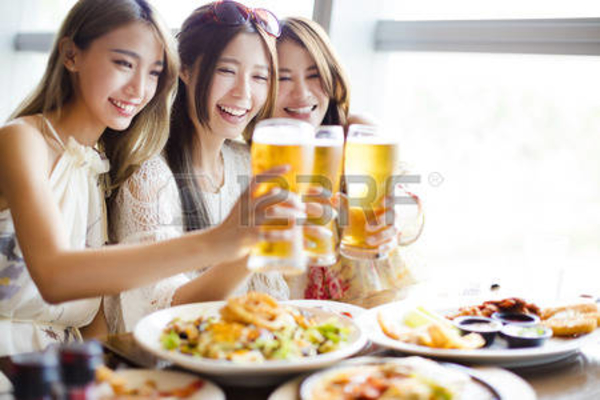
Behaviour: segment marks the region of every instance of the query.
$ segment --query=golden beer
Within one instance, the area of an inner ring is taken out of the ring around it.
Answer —
[[[251,152],[252,168],[253,174],[258,175],[274,167],[288,164],[291,168],[286,174],[275,177],[261,176],[260,183],[254,195],[258,196],[266,193],[276,187],[281,188],[292,193],[301,194],[302,184],[298,182],[298,175],[309,175],[312,169],[313,149],[311,144],[312,136],[312,126],[301,121],[282,119],[273,119],[263,121],[257,125],[253,137]],[[291,230],[291,240],[274,241],[261,241],[252,249],[248,267],[254,271],[276,270],[291,274],[303,272],[306,267],[306,258],[303,253],[303,242],[302,227],[285,221],[272,219],[266,221],[260,229],[265,231],[272,230]]]
[[[378,136],[372,128],[364,127],[364,135],[351,136],[352,132],[350,132],[346,146],[344,172],[346,179],[346,187],[349,200],[349,206],[347,224],[344,229],[341,246],[341,250],[345,255],[356,258],[382,257],[377,253],[377,248],[366,244],[366,224],[377,225],[376,219],[385,212],[383,201],[384,197],[393,194],[392,177],[399,172],[399,145],[392,139]]]
[[[321,187],[333,194],[340,190],[340,183],[343,166],[344,142],[342,126],[322,126],[317,131],[315,135],[314,165],[310,181],[310,185],[314,187]],[[332,215],[324,215],[318,219],[309,219],[309,223],[321,225],[327,227],[333,235],[327,239],[321,239],[305,233],[305,241],[308,245],[305,249],[309,257],[309,263],[312,265],[326,266],[334,264],[337,258],[336,253],[335,222]]]

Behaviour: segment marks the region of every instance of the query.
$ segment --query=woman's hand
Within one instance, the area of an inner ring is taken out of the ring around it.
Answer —
[[[365,224],[364,231],[367,245],[374,249],[378,249],[379,253],[383,254],[388,252],[399,245],[403,246],[408,245],[416,241],[421,235],[424,223],[421,200],[414,194],[406,190],[401,185],[397,185],[399,190],[404,192],[401,198],[410,198],[417,207],[417,215],[416,219],[419,225],[416,234],[411,237],[406,237],[403,233],[401,228],[404,224],[403,217],[396,212],[395,205],[399,195],[393,196],[388,196],[383,199],[379,207],[373,210],[374,214],[374,219],[365,219]],[[342,193],[337,193],[334,199],[335,207],[341,210],[348,210],[348,196]]]
[[[258,196],[254,195],[258,187],[257,176],[254,176],[245,192],[240,197],[227,218],[218,226],[214,228],[214,239],[215,245],[220,247],[219,251],[223,254],[223,261],[234,260],[246,256],[252,246],[260,240],[273,241],[280,241],[289,240],[290,230],[271,230],[259,229],[262,226],[274,225],[279,223],[286,224],[291,228],[296,224],[298,220],[306,217],[305,208],[298,195],[275,187],[265,194]],[[289,170],[290,166],[279,166],[262,173],[271,177],[285,174]]]
[[[304,233],[305,248],[317,247],[317,241],[326,241],[331,240],[333,234],[331,222],[335,221],[337,214],[332,205],[333,201],[331,192],[323,188],[310,187],[303,196],[303,200],[306,207],[306,211],[307,219],[303,225]]]

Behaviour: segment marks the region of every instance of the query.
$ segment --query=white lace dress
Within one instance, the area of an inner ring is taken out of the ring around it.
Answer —
[[[50,344],[58,342],[65,342],[81,338],[78,328],[89,324],[98,310],[100,303],[100,298],[71,301],[53,305],[46,303],[41,296],[27,269],[17,238],[10,209],[0,211],[0,356],[41,350]],[[100,174],[107,172],[110,164],[94,149],[80,144],[72,136],[64,145],[47,119],[43,119],[49,131],[64,150],[51,173],[49,179],[54,201],[58,204],[61,214],[64,230],[68,235],[71,249],[82,249],[86,247],[100,247],[106,243],[106,212],[104,200],[104,188],[99,179]]]
[[[118,243],[129,243],[152,242],[180,236],[184,231],[180,198],[174,175],[162,157],[155,157],[142,165],[138,171],[123,184],[115,198],[110,213],[111,238]],[[119,295],[105,298],[105,308],[109,330],[114,333],[131,331],[142,317],[153,312],[170,306],[176,289],[205,272],[206,269],[180,274],[145,287],[124,292]],[[249,179],[250,163],[249,147],[242,142],[226,141],[222,149],[225,173],[223,185],[218,193],[203,193],[212,224],[218,224],[226,217],[247,185]],[[250,291],[266,292],[279,299],[289,299],[289,289],[280,273],[268,273],[254,274],[237,289],[234,294],[240,294]]]

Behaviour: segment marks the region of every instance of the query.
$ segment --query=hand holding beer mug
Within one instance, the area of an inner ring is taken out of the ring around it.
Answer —
[[[344,141],[342,126],[321,126],[315,131],[314,144],[314,165],[312,173],[308,180],[310,187],[319,194],[306,196],[306,200],[315,199],[330,205],[330,195],[339,191],[343,165]],[[305,231],[306,251],[309,257],[309,264],[316,266],[328,266],[333,264],[337,261],[335,235],[334,236],[335,223],[333,213],[326,212],[316,218],[308,218],[309,225],[322,226],[326,228],[330,235],[324,238],[315,237],[309,230]]]
[[[385,258],[392,249],[398,245],[396,236],[394,204],[396,185],[399,180],[400,169],[399,148],[398,142],[395,138],[383,135],[377,128],[371,126],[357,125],[352,125],[349,130],[347,140],[344,167],[346,187],[348,196],[348,210],[341,215],[341,223],[344,229],[340,250],[343,255],[350,258],[365,259]],[[420,203],[416,197],[413,198],[421,211]]]
[[[297,175],[308,175],[312,172],[313,160],[313,127],[309,124],[301,121],[290,119],[270,119],[259,122],[254,131],[251,152],[253,174],[256,175],[259,184],[254,196],[260,196],[276,188],[282,189],[293,194],[301,195],[301,187],[298,182]],[[274,241],[263,240],[253,247],[247,267],[254,272],[276,270],[288,274],[299,274],[305,271],[307,261],[303,249],[303,228],[292,218],[266,218],[260,229],[265,236],[274,231],[285,231],[287,235],[286,239]],[[277,165],[290,165],[289,171],[284,174],[278,176],[260,175],[264,172]]]

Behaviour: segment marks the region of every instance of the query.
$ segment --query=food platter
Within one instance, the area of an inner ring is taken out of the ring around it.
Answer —
[[[345,344],[336,350],[330,352],[296,360],[270,360],[258,363],[246,362],[235,362],[199,357],[168,350],[163,347],[160,339],[166,326],[174,319],[193,320],[200,316],[218,315],[218,311],[226,304],[222,301],[183,305],[159,311],[145,317],[136,326],[134,332],[134,338],[140,346],[157,357],[170,361],[186,369],[204,374],[214,381],[236,386],[262,386],[277,383],[294,374],[310,371],[329,366],[358,352],[366,345],[367,339],[355,322],[351,319],[332,312],[313,307],[292,306],[304,313],[310,313],[316,320],[325,321],[333,318],[349,331],[348,339]]]
[[[551,337],[543,347],[521,348],[508,348],[505,342],[499,338],[490,348],[472,349],[455,349],[435,348],[411,343],[407,343],[388,337],[383,331],[377,318],[388,320],[401,319],[418,305],[415,301],[401,301],[387,304],[371,309],[364,313],[357,319],[361,328],[372,342],[385,348],[408,354],[417,355],[465,363],[472,363],[486,365],[492,365],[515,368],[545,364],[564,359],[574,354],[587,342],[599,337],[599,329],[593,333],[576,338],[561,338]],[[468,304],[463,301],[454,303],[440,302],[427,303],[427,308],[433,310],[442,315],[454,314],[462,306]]]
[[[180,390],[190,384],[199,383],[199,388],[193,391],[189,396],[181,397],[190,400],[225,400],[225,394],[220,388],[211,382],[194,375],[182,372],[159,370],[137,369],[123,369],[115,372],[114,375],[123,382],[128,390],[135,389],[139,389],[149,382],[158,390],[162,392]],[[181,398],[176,396],[169,396],[170,399]]]
[[[349,318],[354,319],[358,318],[366,309],[355,305],[336,301],[328,300],[304,299],[300,299],[296,300],[291,300],[285,301],[282,303],[308,308],[316,308],[324,311],[336,313]]]
[[[454,364],[444,363],[443,365],[449,368],[457,369],[467,374],[470,379],[461,398],[465,400],[504,400],[509,399],[532,400],[536,399],[535,393],[531,386],[521,378],[513,373],[503,369],[495,367],[484,367],[472,368],[461,366]],[[280,386],[270,395],[269,400],[301,400],[300,393],[302,385],[317,374],[296,378],[285,383]],[[361,357],[343,361],[339,366],[354,365],[359,365],[374,362],[381,362],[386,360],[373,357]]]

